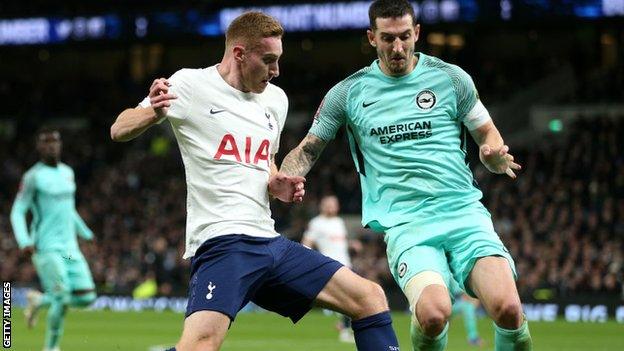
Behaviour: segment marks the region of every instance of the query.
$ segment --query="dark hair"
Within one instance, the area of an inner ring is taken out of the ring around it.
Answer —
[[[369,8],[369,13],[370,27],[372,30],[376,30],[376,18],[400,18],[406,15],[411,15],[414,27],[417,23],[416,15],[412,6],[407,0],[375,0]]]

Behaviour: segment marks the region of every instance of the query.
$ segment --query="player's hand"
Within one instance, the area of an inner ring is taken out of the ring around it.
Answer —
[[[156,114],[159,119],[164,118],[167,114],[168,109],[171,105],[171,100],[177,99],[177,95],[169,93],[169,89],[171,85],[165,78],[160,78],[155,80],[154,80],[149,90],[150,103]]]
[[[31,259],[31,258],[34,253],[34,246],[26,246],[28,247],[24,247],[21,251],[21,253],[27,260]]]
[[[302,202],[305,191],[304,187],[305,179],[304,177],[296,176],[288,176],[279,172],[270,177],[268,187],[269,194],[284,202]]]
[[[494,148],[489,145],[485,144],[480,146],[480,160],[490,172],[498,174],[506,174],[513,179],[517,178],[514,170],[520,170],[521,166],[514,162],[514,156],[508,153],[509,148],[506,144],[498,148]]]

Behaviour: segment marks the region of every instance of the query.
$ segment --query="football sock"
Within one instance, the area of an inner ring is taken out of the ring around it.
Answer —
[[[495,351],[525,351],[532,350],[532,341],[528,326],[528,323],[525,319],[520,328],[513,330],[505,329],[501,328],[494,323],[495,331]]]
[[[399,345],[396,336],[392,327],[392,321],[389,311],[387,311],[354,321],[352,321],[351,326],[354,332],[354,336],[356,343],[357,350],[362,351],[377,351],[382,350],[395,351],[399,351]]]
[[[37,305],[37,308],[49,307],[50,306],[53,299],[53,296],[47,293],[44,293],[39,301]]]
[[[412,344],[415,351],[438,351],[445,350],[448,340],[448,322],[442,332],[438,336],[432,337],[425,335],[420,326],[412,322],[410,330]]]
[[[45,347],[51,349],[59,346],[61,338],[63,334],[64,324],[64,319],[67,309],[65,304],[64,306],[62,299],[56,299],[51,302],[47,317],[47,326],[45,336]]]

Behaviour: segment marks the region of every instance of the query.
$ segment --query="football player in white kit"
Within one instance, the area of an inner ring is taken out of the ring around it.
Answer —
[[[310,220],[308,227],[303,236],[301,243],[306,247],[315,248],[324,255],[336,260],[345,266],[351,268],[352,266],[349,254],[349,244],[347,228],[343,219],[338,216],[340,207],[338,197],[331,195],[323,197],[319,204],[319,215]],[[353,335],[350,328],[350,319],[346,316],[342,314],[342,319],[339,325],[339,340],[345,342],[354,342]]]
[[[175,134],[185,167],[187,190],[186,258],[191,258],[191,276],[189,286],[189,298],[182,336],[173,350],[218,350],[237,313],[248,301],[297,321],[314,305],[338,311],[352,318],[352,326],[358,350],[399,350],[383,290],[378,285],[359,276],[338,262],[286,239],[275,232],[269,206],[269,193],[283,201],[301,201],[304,194],[302,177],[275,176],[277,169],[274,161],[288,108],[288,100],[284,92],[269,81],[279,75],[278,61],[282,53],[282,27],[275,19],[259,12],[248,12],[235,19],[226,32],[225,53],[220,64],[202,69],[181,69],[169,78],[156,79],[150,87],[148,96],[137,107],[124,110],[111,127],[111,138],[116,141],[128,141],[167,118]],[[269,180],[273,175],[272,188],[268,188]]]

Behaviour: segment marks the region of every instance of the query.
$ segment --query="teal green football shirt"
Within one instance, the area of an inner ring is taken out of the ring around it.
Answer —
[[[433,57],[418,53],[419,59],[415,68],[410,74],[396,78],[385,75],[380,69],[378,60],[337,84],[327,93],[316,114],[310,133],[326,141],[331,140],[341,126],[345,125],[353,159],[360,177],[363,199],[362,224],[381,231],[402,223],[419,221],[463,208],[478,201],[483,195],[477,187],[466,161],[466,129],[463,123],[469,113],[478,103],[478,95],[471,77],[460,68]]]
[[[34,245],[38,252],[58,251],[69,252],[79,249],[76,233],[86,239],[92,239],[93,235],[91,231],[80,217],[75,208],[75,196],[76,186],[74,180],[74,172],[70,167],[62,163],[54,167],[38,162],[25,173],[11,211],[11,221],[17,242],[20,248]],[[33,214],[29,232],[26,221],[26,215],[29,210]]]

